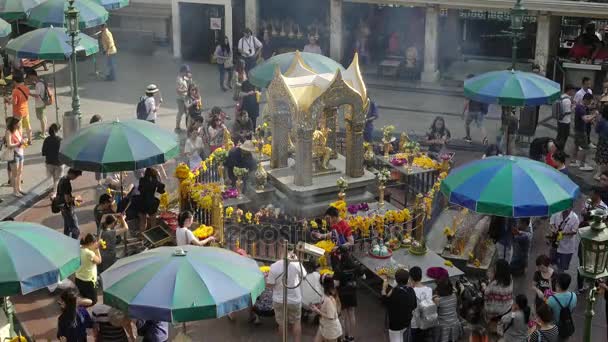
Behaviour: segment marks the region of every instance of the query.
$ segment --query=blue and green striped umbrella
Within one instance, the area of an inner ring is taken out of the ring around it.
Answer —
[[[49,27],[51,28],[42,28],[31,31],[9,41],[6,47],[7,53],[18,58],[42,59],[51,60],[64,60],[70,56],[73,51],[69,42],[71,38],[66,34],[66,29]],[[83,51],[87,56],[99,52],[99,44],[97,40],[79,32],[77,37],[78,41],[78,45],[76,48],[77,53]]]
[[[29,10],[42,2],[42,0],[0,0],[0,18],[7,20],[15,20],[22,19],[26,18],[27,13]]]
[[[460,205],[478,213],[507,217],[523,217],[546,216],[571,208],[579,194],[579,188],[568,176],[546,164],[523,157],[505,156],[498,156],[475,161],[459,167],[451,171],[441,184],[441,191],[448,199],[450,203]]]
[[[129,0],[95,0],[95,2],[99,4],[105,8],[107,10],[112,10],[119,9],[125,7],[129,5]]]
[[[46,0],[46,1],[32,8],[28,15],[27,24],[34,27],[67,27],[67,23],[65,23],[65,12],[69,6],[67,0]],[[83,29],[98,26],[106,22],[108,18],[108,12],[99,4],[91,0],[76,0],[73,5],[79,12],[78,20],[80,29]]]
[[[2,19],[0,19],[0,38],[4,38],[9,36],[11,34],[12,30],[12,25],[4,20]]]
[[[473,100],[484,103],[508,106],[538,106],[552,103],[559,98],[561,90],[559,84],[540,75],[533,73],[509,70],[488,72],[466,80],[464,84],[464,92],[466,97]]]
[[[142,120],[132,120],[96,123],[79,130],[77,134],[61,144],[59,156],[61,162],[73,168],[85,171],[100,172],[132,171],[164,163],[179,155],[179,146],[174,133],[163,129],[152,123]]]
[[[74,273],[80,266],[80,252],[79,241],[66,236],[52,229],[38,224],[14,221],[0,222],[0,296],[9,296],[19,294],[26,294],[56,283]]]
[[[248,258],[226,249],[214,247],[181,246],[177,247],[159,247],[120,260],[102,274],[103,293],[104,303],[128,313],[129,317],[176,323],[218,318],[253,305],[257,298],[265,289],[264,276],[253,259]]]

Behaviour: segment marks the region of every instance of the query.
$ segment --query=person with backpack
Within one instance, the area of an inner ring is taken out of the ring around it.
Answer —
[[[547,300],[547,304],[551,309],[553,313],[553,321],[557,326],[559,333],[560,340],[564,341],[574,334],[575,329],[572,315],[577,303],[577,295],[573,292],[568,290],[571,282],[571,276],[566,273],[561,273],[557,275],[556,292]]]
[[[145,96],[142,96],[139,101],[137,107],[137,119],[141,120],[145,120],[152,123],[155,123],[157,118],[157,111],[160,104],[161,103],[157,103],[155,96],[159,91],[158,87],[154,84],[151,84],[146,87]]]
[[[564,150],[570,133],[570,129],[572,118],[573,107],[574,108],[572,99],[576,92],[576,89],[573,85],[569,84],[565,86],[564,93],[560,97],[560,99],[553,104],[553,116],[557,121],[557,135],[555,139],[559,149]]]
[[[410,285],[415,293],[417,301],[417,307],[414,311],[413,317],[411,323],[411,334],[413,341],[419,341],[423,342],[428,340],[431,336],[433,329],[437,324],[438,317],[437,312],[437,306],[433,300],[433,292],[431,288],[422,283],[422,268],[415,266],[410,269]]]
[[[32,131],[30,122],[28,101],[30,96],[30,90],[24,83],[24,76],[22,72],[14,72],[13,79],[14,85],[10,99],[5,99],[5,103],[11,104],[12,106],[13,117],[18,120],[19,129],[26,132],[28,144],[31,144],[32,138]]]
[[[534,329],[530,334],[528,340],[530,342],[559,342],[560,339],[558,331],[558,327],[554,324],[553,319],[553,313],[551,309],[548,305],[544,304],[536,309],[536,324],[533,329]]]
[[[381,293],[382,297],[382,301],[385,306],[387,311],[388,328],[389,342],[402,342],[406,340],[404,337],[410,327],[413,313],[417,306],[416,294],[412,288],[407,286],[409,279],[409,272],[401,268],[395,272],[395,279],[397,286],[389,290],[388,279],[386,276],[382,276],[383,283]]]
[[[40,136],[42,139],[46,138],[47,119],[44,111],[47,106],[52,104],[53,100],[47,85],[46,81],[39,77],[36,70],[32,69],[28,71],[28,77],[34,85],[35,91],[31,94],[35,100],[35,108],[36,116],[40,123],[41,130],[40,132]]]

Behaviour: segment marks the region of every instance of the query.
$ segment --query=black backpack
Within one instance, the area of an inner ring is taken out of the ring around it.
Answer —
[[[560,313],[559,320],[557,324],[559,335],[562,338],[567,338],[573,335],[575,331],[575,328],[570,307],[574,295],[575,294],[571,293],[570,299],[565,307],[561,305],[561,304],[555,295],[552,296],[559,306],[560,308]]]
[[[136,113],[137,119],[142,120],[146,120],[148,116],[148,112],[146,108],[146,104],[145,103],[146,97],[141,97],[137,105]]]

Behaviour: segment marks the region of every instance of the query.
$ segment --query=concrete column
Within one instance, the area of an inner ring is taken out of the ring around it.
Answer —
[[[423,71],[421,77],[422,82],[429,82],[427,83],[435,82],[439,79],[438,60],[438,55],[439,41],[438,37],[439,25],[439,7],[427,7],[425,21],[425,38],[424,61]]]
[[[541,14],[537,16],[537,29],[536,38],[535,59],[535,63],[539,65],[541,69],[541,74],[546,75],[547,67],[550,55],[550,51],[551,33],[551,23],[550,16],[546,14]]]
[[[342,0],[330,0],[330,54],[329,52],[330,57],[336,61],[341,61],[343,54],[343,48],[342,44],[343,40],[342,10]]]
[[[257,32],[259,28],[259,0],[245,0],[245,26],[253,31],[254,35],[259,34],[263,34],[263,32]]]
[[[173,56],[178,59],[181,58],[181,21],[178,0],[172,0],[171,2],[172,14],[171,18],[172,22],[172,30],[173,40],[172,38],[173,46]]]

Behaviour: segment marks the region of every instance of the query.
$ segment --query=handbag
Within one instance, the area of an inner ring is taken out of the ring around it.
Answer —
[[[223,64],[225,69],[232,69],[234,65],[233,63],[233,59],[230,57],[226,59]]]
[[[1,150],[2,148],[1,156],[0,156],[3,162],[4,161],[9,162],[14,160],[14,149],[10,147],[4,142],[3,141]]]

